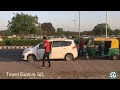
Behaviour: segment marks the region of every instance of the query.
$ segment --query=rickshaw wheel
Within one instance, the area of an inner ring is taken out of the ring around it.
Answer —
[[[113,55],[112,59],[115,60],[119,59],[118,58],[118,55],[116,54],[117,55]]]
[[[84,57],[87,59],[89,59],[89,56]]]

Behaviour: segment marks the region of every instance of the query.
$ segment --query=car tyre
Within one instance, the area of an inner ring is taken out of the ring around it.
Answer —
[[[28,54],[27,60],[31,62],[36,60],[36,59],[35,55],[31,54],[29,56]]]
[[[66,54],[65,56],[65,60],[70,61],[72,61],[74,58],[72,54]]]

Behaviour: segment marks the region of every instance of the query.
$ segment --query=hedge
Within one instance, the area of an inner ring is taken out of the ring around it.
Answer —
[[[43,40],[3,40],[5,41],[0,41],[0,46],[32,46],[36,45],[42,41]],[[83,40],[86,46],[87,42],[88,44],[88,39],[83,39]],[[77,45],[79,42],[79,40],[77,39],[75,41]]]
[[[3,40],[5,41],[0,41],[0,46],[31,46],[36,45],[42,41],[43,40]]]

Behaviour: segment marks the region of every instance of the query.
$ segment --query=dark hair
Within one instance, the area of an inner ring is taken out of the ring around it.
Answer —
[[[46,37],[43,37],[43,39],[46,39]]]

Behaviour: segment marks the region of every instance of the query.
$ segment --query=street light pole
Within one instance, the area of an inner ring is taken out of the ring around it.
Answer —
[[[74,32],[75,30],[75,24],[76,20],[72,20],[74,21]]]
[[[107,36],[107,10],[106,12],[106,38]]]
[[[80,10],[79,12],[79,39],[80,37]]]

